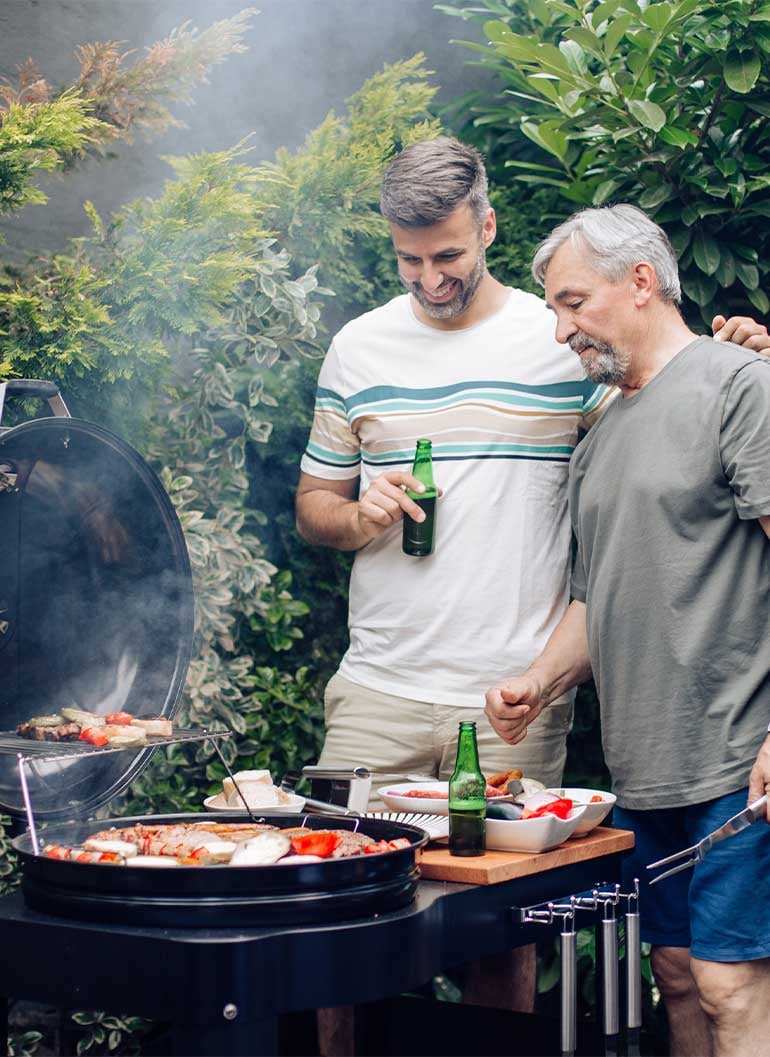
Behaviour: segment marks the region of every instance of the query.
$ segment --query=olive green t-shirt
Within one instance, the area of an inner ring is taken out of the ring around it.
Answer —
[[[756,518],[770,514],[770,360],[741,348],[702,337],[685,347],[639,393],[615,401],[573,454],[568,497],[578,546],[572,586],[573,597],[586,602],[589,648],[600,701],[603,744],[619,805],[637,810],[695,804],[743,788],[770,720],[770,542]]]

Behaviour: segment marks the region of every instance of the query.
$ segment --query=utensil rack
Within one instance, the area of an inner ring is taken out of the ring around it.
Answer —
[[[577,952],[576,917],[582,912],[603,913],[599,925],[601,944],[602,1015],[606,1054],[617,1054],[619,1050],[619,956],[617,907],[625,900],[626,1033],[627,1053],[630,1057],[639,1053],[639,1039],[642,1020],[641,1001],[641,957],[638,904],[639,900],[639,880],[635,879],[633,892],[622,892],[619,883],[610,889],[594,888],[589,895],[573,895],[561,902],[551,901],[522,908],[512,908],[517,923],[524,925],[538,924],[549,925],[560,924],[561,997],[560,1008],[562,1057],[572,1057],[577,1044]]]

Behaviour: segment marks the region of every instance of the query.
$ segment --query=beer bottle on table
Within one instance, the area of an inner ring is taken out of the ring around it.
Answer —
[[[456,764],[449,783],[449,851],[452,856],[474,856],[483,854],[485,849],[486,781],[480,769],[476,736],[476,722],[460,722]]]
[[[418,439],[412,471],[413,476],[425,486],[425,492],[417,493],[407,488],[406,493],[425,513],[425,521],[417,522],[406,513],[403,517],[403,529],[402,548],[405,553],[412,556],[426,556],[432,553],[434,540],[435,510],[437,491],[433,478],[432,457],[432,442],[428,439]]]

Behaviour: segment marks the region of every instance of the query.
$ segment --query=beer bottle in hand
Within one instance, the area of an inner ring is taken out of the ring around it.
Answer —
[[[413,476],[425,486],[425,492],[417,493],[407,488],[406,493],[425,513],[425,520],[421,522],[414,521],[407,513],[403,517],[403,531],[402,546],[404,553],[413,556],[426,556],[432,553],[434,539],[435,509],[437,490],[433,479],[432,456],[432,442],[428,439],[418,439],[412,471]]]
[[[452,856],[474,856],[483,854],[485,849],[486,781],[480,769],[476,737],[476,722],[460,722],[456,764],[449,783],[449,851]]]

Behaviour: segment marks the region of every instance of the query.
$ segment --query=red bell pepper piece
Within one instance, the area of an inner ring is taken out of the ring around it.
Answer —
[[[534,818],[539,818],[549,814],[552,814],[562,819],[566,819],[573,807],[573,800],[566,798],[561,798],[542,805],[534,809],[524,809],[521,816],[522,820]]]
[[[302,834],[291,838],[291,843],[294,853],[300,855],[313,855],[322,858],[330,857],[339,844],[342,838],[328,831],[317,831],[312,833]]]
[[[108,744],[109,740],[106,735],[99,732],[99,727],[94,728],[86,728],[82,729],[78,739],[98,747]]]
[[[108,714],[104,717],[107,724],[126,725],[130,724],[133,720],[133,716],[126,712],[115,712],[117,713]]]

